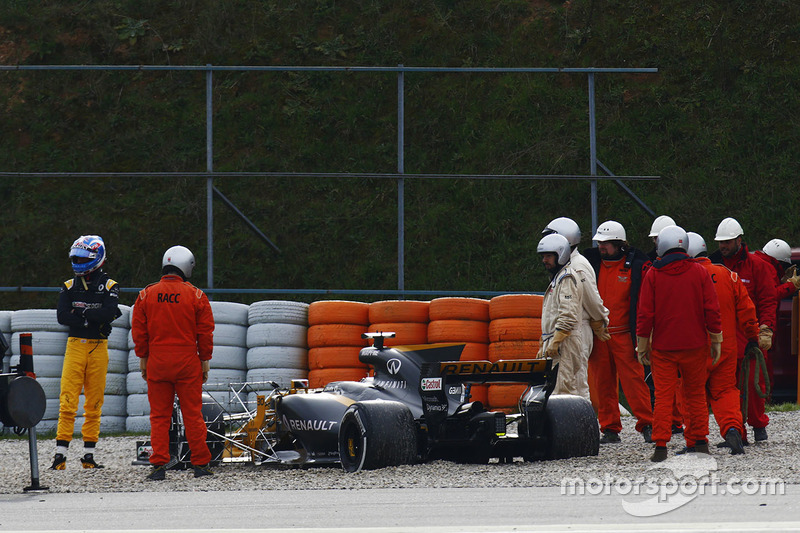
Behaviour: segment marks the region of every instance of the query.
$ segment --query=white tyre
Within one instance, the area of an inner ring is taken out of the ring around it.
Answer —
[[[60,394],[60,384],[61,380],[59,376],[58,378],[53,377],[49,378],[45,377],[40,377],[42,378],[37,378],[37,382],[41,385],[47,399],[58,398]]]
[[[127,396],[126,407],[126,414],[129,416],[142,416],[150,414],[150,406],[147,394],[130,394]]]
[[[58,420],[57,419],[42,419],[36,426],[37,435],[54,434],[57,429]]]
[[[14,311],[2,310],[0,312],[0,331],[5,332],[11,332],[11,317]]]
[[[291,346],[260,346],[251,348],[247,350],[247,369],[266,368],[287,368],[308,370],[308,349]]]
[[[132,330],[128,330],[128,342],[127,347],[129,350],[133,350],[135,348],[135,344],[133,340],[132,334]]]
[[[102,416],[127,416],[127,395],[105,395],[102,410]],[[84,397],[82,395],[81,406],[78,412],[82,412],[84,407],[83,402]]]
[[[104,391],[106,395],[127,395],[127,374],[117,374],[107,373],[106,378],[106,385]]]
[[[301,302],[274,300],[258,301],[250,305],[248,316],[250,325],[265,323],[286,323],[307,326],[308,322],[308,310],[309,304]]]
[[[131,321],[131,312],[132,308],[129,306],[121,304],[118,304],[118,308],[122,314],[111,323],[112,327],[118,327],[128,329],[130,329]]]
[[[234,346],[214,345],[211,363],[212,368],[227,368],[239,370],[246,370],[248,349],[241,346]]]
[[[213,335],[213,341],[214,345],[238,346],[244,347],[246,344],[248,327],[235,324],[222,324],[216,323]]]
[[[241,303],[217,301],[210,302],[215,323],[242,325],[248,326],[248,316],[249,306]]]
[[[228,369],[222,368],[216,369],[212,367],[209,372],[208,379],[203,388],[208,391],[226,391],[230,389],[230,383],[244,383],[246,376],[246,372],[243,370]]]
[[[33,354],[64,354],[66,348],[68,336],[68,332],[48,331],[32,331],[23,333],[32,333],[31,342]],[[14,332],[11,338],[11,346],[12,354],[16,355],[20,354],[20,332]]]
[[[126,431],[130,433],[150,433],[150,420],[149,415],[142,415],[140,416],[128,416],[126,419]]]
[[[259,384],[265,384],[263,389],[268,390],[267,382],[275,382],[280,388],[286,388],[290,386],[292,379],[307,379],[309,373],[305,370],[280,368],[264,368],[260,369],[252,369],[247,372],[247,381]],[[257,385],[255,390],[259,390]]]
[[[307,335],[308,327],[294,324],[278,323],[261,323],[250,326],[247,330],[247,341],[246,346],[249,348],[260,346],[284,346],[307,347]]]
[[[60,378],[62,374],[64,356],[63,355],[33,355],[33,362],[34,372],[38,378]],[[20,359],[20,355],[15,355],[10,358],[10,367],[19,365]]]
[[[127,362],[127,372],[140,372],[140,358],[136,356],[135,350],[131,349],[128,353]]]
[[[126,376],[126,386],[128,394],[147,394],[147,386],[146,382],[142,377],[141,373],[139,370],[130,372]]]
[[[241,394],[238,399],[230,390],[226,391],[218,391],[206,390],[205,393],[213,400],[210,402],[219,407],[228,413],[232,414],[244,412],[246,408],[247,395]]]
[[[57,311],[54,309],[26,309],[14,311],[11,317],[11,332],[18,332],[47,331],[68,331],[68,327],[58,323],[57,318]]]
[[[128,339],[129,331],[127,328],[119,327],[114,327],[111,332],[108,338],[108,347],[111,349],[125,350],[128,349]]]
[[[128,370],[128,357],[129,353],[127,349],[108,349],[109,356],[109,360],[107,372],[109,373],[122,374],[127,374]]]
[[[54,398],[50,398],[46,399],[46,408],[42,419],[58,419],[59,415],[60,405],[60,401],[58,397]]]

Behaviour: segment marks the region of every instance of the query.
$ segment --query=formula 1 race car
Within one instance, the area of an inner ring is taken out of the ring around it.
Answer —
[[[508,463],[519,457],[527,461],[597,455],[599,450],[599,426],[591,404],[584,398],[568,395],[552,395],[558,368],[551,359],[532,359],[491,362],[458,360],[465,344],[438,344],[386,347],[383,340],[394,333],[366,333],[375,345],[362,349],[358,359],[374,368],[374,376],[358,382],[333,382],[321,389],[311,389],[297,380],[287,389],[273,388],[269,393],[257,396],[257,406],[236,414],[215,402],[204,404],[210,447],[217,462],[249,461],[258,464],[270,463],[303,465],[340,463],[347,472],[442,459],[465,463],[488,463],[492,457]],[[472,383],[528,383],[519,401],[519,414],[487,411],[481,403],[469,401]],[[182,434],[180,411],[176,408],[173,420],[173,442],[176,465],[188,466],[188,448]],[[236,398],[245,398],[251,384],[232,385]],[[516,433],[507,430],[516,423]]]

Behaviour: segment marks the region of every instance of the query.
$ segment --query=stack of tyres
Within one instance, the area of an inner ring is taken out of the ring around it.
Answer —
[[[127,410],[126,427],[126,431],[134,433],[149,433],[150,429],[149,412],[150,414],[149,401],[147,395],[147,386],[145,380],[142,379],[139,360],[135,353],[135,345],[129,329],[128,336],[127,380],[126,378],[127,395],[126,412]],[[131,307],[131,316],[133,311]]]
[[[308,304],[303,302],[276,300],[265,300],[251,304],[248,313],[249,325],[246,336],[247,355],[246,360],[246,379],[259,392],[266,392],[272,388],[271,382],[281,387],[289,387],[292,380],[308,379],[308,352],[307,343],[308,321]],[[256,400],[256,393],[251,393],[248,398],[250,409],[254,408]]]
[[[369,303],[369,332],[383,332],[392,331],[396,333],[396,337],[385,339],[384,345],[388,347],[392,346],[426,344],[428,341],[429,301],[400,300],[388,300]]]
[[[359,353],[362,348],[367,346],[367,341],[361,336],[368,331],[369,317],[369,304],[362,302],[338,300],[327,300],[312,302],[308,309],[308,342],[309,386],[313,388],[323,387],[329,383],[337,381],[357,381],[367,376],[369,370],[368,366],[359,360]]]
[[[233,401],[231,393],[231,384],[236,385],[245,381],[247,372],[247,335],[249,322],[248,315],[250,306],[240,303],[216,301],[210,301],[215,323],[213,342],[213,350],[208,379],[203,388],[210,398],[225,410],[239,412],[244,409],[244,405]]]
[[[3,335],[5,339],[5,344],[9,347],[6,353],[0,353],[0,373],[8,373],[10,369],[10,361],[11,351],[10,347],[12,334],[11,329],[11,316],[14,311],[0,310],[0,335]],[[0,421],[0,435],[5,431],[4,425]]]
[[[430,320],[427,331],[427,339],[429,343],[448,343],[452,342],[466,343],[460,359],[464,361],[484,361],[488,359],[489,337],[489,300],[473,298],[456,298],[448,297],[431,300],[429,308],[429,316]],[[488,385],[471,385],[471,401],[480,401],[483,405],[488,405]]]
[[[131,307],[119,304],[118,308],[122,314],[111,323],[112,330],[108,338],[108,350],[109,358],[107,370],[105,391],[101,415],[101,432],[104,434],[126,432],[127,405],[128,338],[130,331],[130,317]],[[82,416],[84,397],[82,394],[79,401],[78,416],[75,422],[75,434],[79,434],[84,420]]]
[[[490,317],[489,332],[489,360],[495,362],[499,360],[528,359],[536,358],[538,352],[541,335],[541,317],[543,296],[534,294],[507,294],[491,298],[489,308]],[[488,400],[491,409],[510,413],[518,410],[518,399],[527,386],[514,384],[491,384],[489,388]]]
[[[20,333],[32,333],[33,365],[37,380],[44,390],[46,399],[46,409],[43,417],[37,426],[37,432],[42,433],[54,432],[57,426],[59,409],[60,381],[65,349],[68,337],[68,328],[57,323],[57,314],[55,309],[28,309],[14,311],[11,316],[11,345],[12,357],[10,362],[11,366],[19,365],[20,353]]]

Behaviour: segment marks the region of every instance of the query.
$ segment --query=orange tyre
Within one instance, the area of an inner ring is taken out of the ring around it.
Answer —
[[[487,361],[489,345],[482,343],[466,343],[466,344],[461,354],[460,361]]]
[[[369,325],[369,304],[365,302],[345,301],[335,300],[313,302],[309,305],[308,312],[308,326],[323,324],[352,324]]]
[[[403,322],[395,323],[374,323],[369,326],[369,332],[396,332],[395,338],[386,338],[384,344],[386,346],[425,344],[428,342],[427,337],[427,323]]]
[[[540,340],[542,334],[540,318],[506,318],[492,320],[489,324],[488,333],[490,342],[518,341],[522,340],[527,341]]]
[[[332,346],[330,347],[322,347],[312,348],[308,350],[308,360],[309,370],[314,370],[332,368],[368,368],[368,365],[364,364],[359,361],[359,353],[362,347],[354,346]]]
[[[511,409],[515,412],[518,408],[518,402],[520,397],[526,389],[527,385],[505,384],[494,384],[489,385],[488,396],[488,402],[491,410],[504,409]]]
[[[426,323],[429,321],[428,311],[430,302],[426,301],[402,300],[389,300],[374,302],[369,304],[369,324],[409,322]]]
[[[322,369],[310,370],[308,374],[309,383],[309,387],[314,388],[321,388],[331,382],[338,381],[358,381],[367,376],[367,370],[363,368],[331,368],[327,369]]]
[[[430,302],[429,315],[431,321],[438,320],[471,320],[489,322],[489,300],[472,298],[464,298],[448,297],[435,299]]]
[[[335,324],[331,323],[315,325],[308,328],[307,339],[309,348],[313,348],[335,346],[356,346],[363,347],[368,345],[367,340],[361,338],[361,335],[367,331],[367,327],[363,325],[345,324]]]
[[[507,341],[505,342],[497,342],[489,344],[488,349],[488,359],[492,362],[496,362],[500,360],[527,359],[535,359],[537,355],[540,345],[539,341]]]
[[[490,301],[489,307],[490,319],[493,320],[503,318],[541,318],[542,310],[543,296],[532,294],[507,294],[494,297]]]
[[[484,407],[488,406],[488,385],[482,385],[472,384],[470,390],[471,397],[469,401],[473,402],[478,401],[482,403]]]
[[[428,341],[432,343],[441,342],[457,342],[488,343],[489,339],[487,322],[467,320],[435,320],[428,323]]]

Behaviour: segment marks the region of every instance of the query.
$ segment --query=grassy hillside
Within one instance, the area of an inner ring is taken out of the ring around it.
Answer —
[[[662,180],[627,183],[651,208],[712,241],[717,223],[728,215],[740,219],[750,244],[759,248],[774,236],[800,246],[798,155],[800,4],[787,1],[673,2],[656,4],[633,1],[449,0],[395,2],[151,0],[50,1],[6,0],[0,14],[0,64],[294,65],[542,67],[659,67],[657,75],[597,75],[598,158],[617,175],[660,175]],[[0,72],[0,172],[200,172],[206,170],[204,84],[202,72]],[[229,178],[214,183],[282,249],[279,254],[257,239],[221,202],[215,201],[215,284],[216,288],[396,289],[397,185],[389,179]],[[110,250],[109,271],[126,287],[142,287],[157,277],[162,251],[176,242],[191,247],[200,261],[194,281],[205,287],[206,185],[202,178],[5,178],[0,178],[0,238],[6,254],[0,265],[1,286],[55,286],[71,275],[65,252],[74,238],[87,232],[104,235]],[[406,173],[589,174],[587,82],[584,74],[411,74],[406,75]],[[394,172],[397,167],[396,81],[394,74],[266,73],[221,72],[214,75],[214,168],[219,171]],[[555,216],[569,216],[581,223],[586,247],[591,243],[589,182],[553,181],[406,180],[406,290],[542,290],[546,281],[534,249],[544,225]],[[613,218],[626,225],[631,243],[649,250],[646,235],[652,220],[612,182],[599,183],[600,221]],[[53,306],[55,294],[0,293],[0,308]],[[265,298],[256,294],[221,297],[244,302]]]

